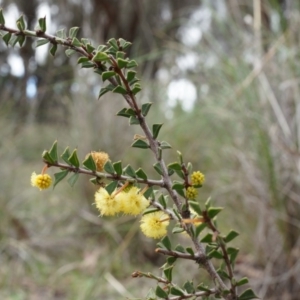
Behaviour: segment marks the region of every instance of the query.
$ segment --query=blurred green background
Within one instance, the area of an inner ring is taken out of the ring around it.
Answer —
[[[155,103],[149,115],[149,123],[165,123],[160,134],[174,147],[165,154],[166,163],[176,161],[176,149],[181,151],[185,159],[206,174],[206,182],[198,198],[203,203],[210,195],[215,204],[226,208],[219,218],[220,229],[225,232],[232,228],[242,233],[234,243],[241,249],[236,268],[238,277],[249,276],[251,286],[262,299],[298,300],[300,293],[300,51],[300,2],[290,0],[201,0],[121,0],[87,0],[17,1],[1,0],[8,26],[15,27],[15,21],[23,12],[29,28],[34,28],[38,17],[47,16],[48,32],[54,34],[57,29],[80,26],[79,36],[91,38],[95,44],[105,43],[111,37],[121,37],[134,43],[129,55],[138,60],[143,89],[138,101]],[[120,97],[111,94],[96,100],[102,83],[99,76],[88,70],[80,70],[76,64],[77,57],[66,58],[62,47],[54,58],[47,54],[47,46],[35,49],[35,41],[28,39],[24,48],[7,49],[3,42],[0,46],[0,190],[0,299],[119,299],[144,297],[154,281],[130,278],[133,270],[150,271],[160,275],[158,268],[164,259],[154,253],[155,243],[140,234],[138,219],[125,216],[118,218],[99,218],[93,204],[95,188],[84,175],[72,189],[65,181],[52,190],[40,192],[29,185],[32,171],[39,173],[43,167],[41,153],[57,139],[61,153],[66,146],[77,147],[82,159],[91,150],[107,151],[113,161],[123,160],[123,166],[129,163],[136,168],[142,167],[156,177],[152,167],[154,160],[150,153],[130,148],[134,134],[142,134],[137,126],[128,127],[128,120],[114,116],[124,105]],[[189,263],[183,263],[175,274],[179,282],[190,273],[196,282],[205,277],[204,271]],[[186,238],[178,237],[184,243]]]

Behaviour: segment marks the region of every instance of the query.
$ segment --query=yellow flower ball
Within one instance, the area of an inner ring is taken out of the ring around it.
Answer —
[[[194,187],[188,187],[186,191],[186,195],[187,199],[191,199],[192,200],[196,199],[196,198],[198,194],[197,188],[196,190]]]
[[[205,175],[199,171],[195,171],[197,172],[193,172],[191,176],[191,181],[193,185],[200,186],[204,183],[205,179]]]
[[[146,236],[151,238],[158,239],[166,235],[167,233],[167,227],[169,223],[168,215],[161,211],[157,211],[159,212],[150,213],[145,215],[141,218],[141,223],[140,227],[142,231]]]
[[[50,175],[46,174],[39,174],[37,175],[34,171],[31,176],[31,185],[40,189],[41,190],[43,190],[49,188],[52,182],[52,179]]]
[[[135,216],[141,214],[150,204],[148,200],[141,194],[139,188],[132,186],[128,192],[125,188],[125,190],[119,193],[116,197],[119,201],[121,206],[121,211],[125,213],[126,214],[133,215]]]
[[[95,194],[95,204],[98,210],[100,211],[101,215],[112,216],[120,212],[120,203],[116,196],[115,198],[113,194],[113,192],[110,196],[108,192],[107,192],[105,188],[101,187]]]

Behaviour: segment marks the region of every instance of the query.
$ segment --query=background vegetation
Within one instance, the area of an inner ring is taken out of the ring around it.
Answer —
[[[297,1],[282,0],[224,1],[175,0],[135,1],[56,1],[3,1],[2,7],[13,16],[12,25],[22,11],[30,27],[34,26],[37,18],[47,14],[51,21],[50,34],[63,27],[80,26],[80,36],[88,36],[101,44],[111,37],[122,37],[135,43],[130,55],[138,59],[144,90],[140,100],[155,102],[155,112],[151,111],[153,121],[166,123],[162,133],[176,150],[181,150],[186,161],[190,161],[207,175],[206,186],[201,190],[203,201],[210,195],[214,202],[227,208],[218,221],[227,229],[238,228],[242,236],[234,242],[241,248],[237,269],[241,276],[248,276],[252,287],[262,299],[297,299],[300,292],[300,192],[300,99],[300,58],[299,46],[300,6]],[[121,159],[136,167],[142,166],[151,171],[153,161],[130,147],[135,128],[129,127],[126,120],[115,117],[122,99],[110,94],[96,101],[101,82],[88,70],[79,70],[75,63],[76,58],[67,59],[61,49],[54,58],[37,52],[33,46],[35,42],[28,40],[24,49],[6,49],[6,45],[0,44],[0,156],[1,162],[0,179],[0,299],[124,299],[124,295],[131,298],[145,295],[151,283],[129,277],[136,268],[143,271],[156,269],[161,259],[154,253],[155,243],[139,234],[137,219],[129,217],[110,219],[100,218],[92,205],[95,188],[83,176],[74,188],[61,183],[54,191],[38,192],[30,186],[30,176],[33,171],[40,172],[42,165],[40,154],[57,138],[61,147],[77,147],[82,157],[91,150],[105,150],[114,161]],[[169,162],[175,160],[176,151],[170,150]],[[177,100],[171,94],[175,89]],[[181,268],[189,270],[189,264]],[[184,97],[180,89],[183,85]]]

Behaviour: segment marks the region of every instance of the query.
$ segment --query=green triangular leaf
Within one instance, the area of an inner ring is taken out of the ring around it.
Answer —
[[[62,180],[68,175],[69,171],[68,170],[64,170],[60,172],[54,174],[55,182],[54,180],[53,188]]]
[[[68,159],[69,163],[77,168],[79,168],[80,164],[77,154],[77,149],[75,149],[72,153]]]
[[[117,58],[117,63],[119,68],[121,69],[126,67],[128,62],[129,61],[121,58]]]
[[[36,49],[38,47],[46,44],[49,43],[49,40],[45,39],[39,39],[38,41],[37,39],[36,45]]]
[[[131,177],[136,178],[136,174],[133,168],[129,165],[127,165],[124,170],[124,173]]]
[[[70,155],[69,147],[67,147],[64,151],[62,155],[61,154],[61,158],[68,164],[71,164],[69,160],[67,159],[71,156]]]
[[[169,282],[172,282],[172,276],[173,266],[168,266],[170,267],[165,268],[163,271],[166,278]]]
[[[156,171],[159,175],[163,175],[162,169],[159,163],[158,162],[153,165],[153,166]]]
[[[152,129],[153,138],[155,139],[157,138],[161,128],[163,124],[153,124]]]
[[[260,298],[256,296],[252,289],[248,289],[244,291],[238,298],[240,300],[247,300],[254,299],[258,299]]]
[[[144,149],[148,149],[150,147],[148,143],[143,140],[139,139],[138,139],[132,143],[131,147]]]
[[[55,54],[57,50],[57,44],[52,44],[51,49],[50,47],[50,51],[49,51],[52,56],[55,56]]]
[[[110,195],[114,192],[118,185],[118,181],[114,181],[110,182],[107,186],[106,184],[105,188],[109,195]]]
[[[38,19],[38,24],[39,22],[40,29],[42,32],[46,32],[46,17]]]
[[[114,163],[113,164],[114,169],[117,174],[118,175],[122,175],[123,171],[122,167],[122,163],[123,162],[119,161]]]
[[[65,53],[67,57],[69,57],[76,52],[74,49],[68,49],[64,51],[66,52]]]
[[[87,158],[84,160],[82,164],[88,169],[92,171],[96,171],[97,168],[94,160],[91,154],[89,154]]]
[[[92,60],[96,62],[108,61],[109,60],[109,56],[104,52],[97,52],[93,58]]]
[[[69,33],[69,37],[72,39],[76,37],[78,32],[80,28],[78,27],[72,27],[71,29],[70,27]]]
[[[5,42],[8,47],[9,40],[11,39],[11,33],[7,32],[9,33],[7,33],[2,37],[4,42]]]
[[[55,141],[52,146],[50,150],[49,149],[49,153],[53,161],[56,162],[58,161],[57,146],[57,141]]]
[[[116,75],[117,74],[113,71],[106,71],[102,73],[102,78],[103,82],[108,79]]]
[[[72,187],[74,186],[77,181],[79,177],[79,173],[74,173],[68,180],[69,185]]]
[[[46,161],[45,162],[51,163],[49,164],[54,164],[55,162],[52,158],[48,151],[45,150],[42,154],[42,158]]]
[[[207,213],[210,219],[212,219],[219,213],[224,209],[221,207],[210,207],[207,211]]]
[[[236,286],[241,286],[248,283],[249,281],[247,277],[243,277],[243,278],[239,280],[236,284]]]
[[[140,168],[136,171],[135,172],[137,176],[137,177],[142,179],[147,180],[147,176],[145,172],[144,173],[143,169]]]
[[[239,233],[233,230],[231,230],[224,239],[225,243],[227,243],[231,241],[239,235]]]
[[[158,298],[162,298],[164,299],[168,298],[168,294],[158,285],[156,288],[155,292],[156,296],[160,297]]]
[[[185,294],[183,290],[177,287],[172,286],[170,290],[170,293],[173,295],[180,296],[184,296]]]
[[[115,93],[123,94],[127,94],[127,92],[125,88],[120,85],[119,85],[113,89],[112,92]]]
[[[153,103],[149,102],[147,103],[142,104],[141,109],[143,116],[147,116],[148,113]]]
[[[202,211],[198,202],[194,201],[188,201],[189,204],[192,209],[200,216],[202,215]]]
[[[0,9],[0,23],[1,25],[5,25],[5,19],[3,15],[3,11],[4,10]]]
[[[115,170],[112,163],[110,162],[112,161],[107,161],[104,166],[105,173],[106,172],[110,174],[115,174]]]
[[[172,246],[169,238],[167,237],[169,236],[165,236],[157,245],[161,246],[162,244],[163,248],[164,248],[170,251],[171,251]]]

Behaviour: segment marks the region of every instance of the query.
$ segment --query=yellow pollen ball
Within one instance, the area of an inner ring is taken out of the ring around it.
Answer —
[[[159,212],[150,213],[145,215],[141,218],[141,223],[140,227],[142,231],[146,236],[151,238],[158,239],[166,235],[167,233],[167,227],[169,223],[168,215],[161,211],[157,211]]]
[[[49,188],[52,182],[52,179],[50,175],[46,174],[39,174],[37,175],[34,171],[31,176],[31,185],[40,189],[41,190],[43,190]]]
[[[120,203],[116,196],[115,198],[112,192],[111,196],[109,194],[106,190],[106,189],[101,187],[95,194],[95,204],[98,210],[100,211],[101,215],[112,216],[120,212]]]
[[[205,175],[199,171],[195,171],[197,172],[193,172],[191,176],[191,181],[193,185],[202,185],[204,183],[205,179]]]
[[[198,195],[198,191],[193,187],[188,187],[186,191],[186,195],[187,199],[192,199],[192,200],[196,199],[197,195]]]

